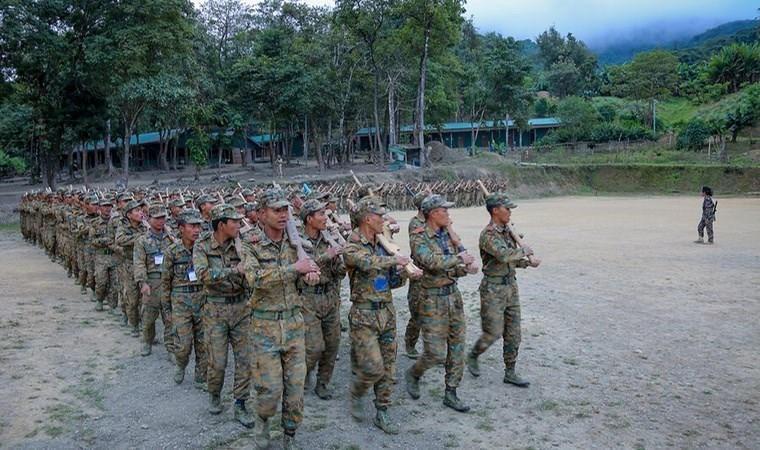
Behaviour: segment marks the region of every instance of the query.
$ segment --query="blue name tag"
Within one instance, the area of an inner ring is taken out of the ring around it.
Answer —
[[[378,277],[374,279],[374,288],[376,292],[384,292],[388,290],[389,286],[388,281],[386,277]]]

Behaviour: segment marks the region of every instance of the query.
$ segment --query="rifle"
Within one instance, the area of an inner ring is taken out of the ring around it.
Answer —
[[[513,224],[508,224],[507,228],[512,239],[517,243],[518,247],[524,247],[525,245],[521,238],[519,234],[514,228]],[[486,196],[490,195],[489,191],[488,191],[480,179],[476,181],[485,197]],[[534,264],[535,258],[531,255],[527,257],[529,263]]]

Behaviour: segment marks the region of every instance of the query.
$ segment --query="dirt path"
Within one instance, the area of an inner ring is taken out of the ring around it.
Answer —
[[[520,282],[523,316],[523,340],[518,368],[533,384],[525,391],[501,384],[500,344],[484,354],[480,379],[466,374],[459,393],[474,407],[470,414],[458,414],[442,406],[443,370],[433,370],[423,379],[421,400],[413,401],[405,394],[402,373],[411,364],[399,351],[398,379],[392,415],[401,425],[401,435],[386,437],[367,421],[357,425],[346,412],[349,377],[348,338],[344,333],[334,383],[335,399],[326,403],[307,393],[305,419],[298,436],[304,448],[760,448],[760,268],[760,199],[721,199],[714,247],[693,245],[700,201],[692,197],[582,197],[522,201],[513,218],[545,262],[541,268],[523,273]],[[187,383],[177,388],[171,380],[171,368],[161,347],[148,358],[139,357],[137,340],[128,336],[115,317],[92,311],[92,305],[41,251],[6,233],[0,235],[0,283],[6,294],[0,310],[0,445],[18,447],[88,447],[103,448],[212,447],[243,448],[251,446],[249,433],[231,421],[230,407],[218,418],[205,413],[206,397]],[[452,210],[456,226],[467,247],[474,250],[487,213],[480,209]],[[477,283],[479,275],[460,281],[468,312],[468,348],[479,335]],[[406,322],[405,292],[397,292],[399,342]]]

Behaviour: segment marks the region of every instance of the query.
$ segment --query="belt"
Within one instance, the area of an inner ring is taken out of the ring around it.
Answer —
[[[172,293],[194,293],[199,292],[203,290],[203,286],[201,285],[186,285],[184,286],[173,286],[172,289]]]
[[[160,279],[161,277],[161,273],[159,272],[151,272],[153,273],[148,273],[147,276],[148,279]]]
[[[370,302],[358,303],[354,303],[354,306],[362,310],[379,310],[384,308],[391,302],[386,302],[380,301],[382,302]]]
[[[510,276],[484,276],[483,279],[489,283],[493,284],[497,284],[506,285],[511,284],[514,282],[514,278]]]
[[[312,294],[321,295],[327,294],[330,290],[330,284],[321,284],[323,285],[307,286],[309,285],[299,288],[299,293],[308,293]]]
[[[108,249],[96,249],[96,251],[98,254],[105,255],[110,255],[114,252],[112,250]]]
[[[279,311],[257,310],[252,310],[252,316],[259,319],[266,320],[286,320],[291,318],[297,315],[300,311],[300,307],[295,307],[289,310]]]
[[[426,292],[430,295],[445,296],[452,294],[458,291],[457,284],[453,283],[448,285],[439,287],[425,288]]]
[[[239,303],[245,299],[245,294],[239,294],[227,296],[207,296],[206,299],[209,302],[213,303],[232,304]]]

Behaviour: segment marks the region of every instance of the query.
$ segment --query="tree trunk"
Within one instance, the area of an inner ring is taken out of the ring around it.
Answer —
[[[223,150],[220,144],[218,147],[218,152],[217,165],[218,163],[217,170],[217,176],[221,178],[222,162],[222,154]]]
[[[128,119],[124,117],[123,149],[122,166],[122,172],[124,183],[124,188],[128,188],[129,172],[129,155],[130,151],[131,129],[130,123]]]
[[[106,122],[106,133],[104,141],[104,157],[107,167],[107,173],[108,177],[112,177],[114,168],[111,153],[111,122],[109,118]]]
[[[81,144],[82,166],[82,170],[83,182],[84,186],[89,188],[88,171],[88,161],[89,159],[86,144],[83,140]]]
[[[721,135],[720,137],[719,135],[720,143],[720,161],[724,163],[728,163],[728,154],[726,146],[726,141],[725,136]]]
[[[304,128],[303,137],[304,147],[303,158],[306,164],[308,165],[309,142],[308,125],[308,115],[304,115]]]
[[[74,160],[74,148],[73,146],[69,148],[67,160],[68,170],[69,179],[72,180],[74,179],[74,172],[73,168]]]
[[[376,164],[380,164],[381,156],[384,152],[380,131],[379,106],[379,96],[378,92],[379,82],[379,78],[378,69],[373,64],[374,74],[373,97],[373,109],[375,133],[375,140],[376,144],[375,149],[376,150],[374,158]]]
[[[169,141],[171,134],[171,129],[163,129],[159,131],[160,135],[159,151],[159,163],[161,170],[165,171],[169,171],[169,166],[167,156],[168,151],[169,147]]]
[[[325,166],[324,160],[324,156],[322,150],[322,144],[319,133],[315,131],[315,151],[318,167],[320,173],[324,172]]]
[[[425,33],[423,51],[420,62],[419,75],[419,82],[417,100],[417,108],[415,124],[415,130],[417,133],[417,144],[420,148],[420,167],[430,167],[428,150],[424,142],[425,120],[424,122],[425,99],[426,69],[428,56],[430,33],[429,28],[426,28]]]
[[[177,145],[179,136],[175,136],[177,137],[170,140],[171,144],[171,167],[174,171],[178,170],[178,150]]]
[[[389,115],[388,128],[388,141],[389,145],[397,145],[396,125],[395,118],[395,82],[389,75],[388,96],[388,111]]]

